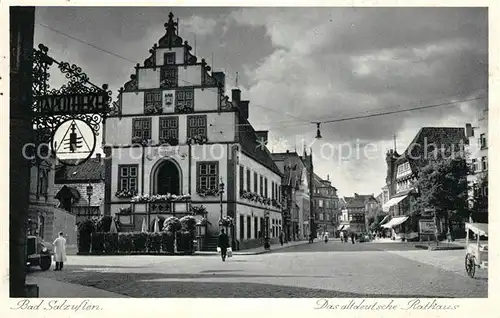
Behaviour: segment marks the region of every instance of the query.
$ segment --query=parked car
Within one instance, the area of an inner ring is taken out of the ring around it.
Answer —
[[[44,241],[41,237],[33,235],[28,235],[26,243],[27,241],[26,252],[27,250],[26,265],[27,267],[38,266],[44,271],[50,269],[52,262],[52,251],[53,253],[52,245],[49,243]]]

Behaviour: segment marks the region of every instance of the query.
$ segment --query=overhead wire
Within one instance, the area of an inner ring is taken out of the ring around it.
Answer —
[[[130,62],[136,66],[137,62],[133,60],[115,53],[105,49],[103,49],[95,45],[71,35],[44,24],[39,23],[37,24],[49,30],[59,34],[65,36],[78,42],[89,46],[95,49],[108,54],[126,61]],[[299,121],[308,122],[308,121],[289,114],[286,112],[281,112],[271,108],[256,104],[252,104],[254,106],[278,113],[289,117]],[[195,84],[187,80],[178,78],[178,80],[188,84],[195,85]],[[214,90],[213,88],[205,88],[205,89],[213,92],[218,93],[218,90]],[[227,73],[226,76],[229,77]]]
[[[485,99],[487,97],[475,97],[477,98],[472,98],[441,103],[409,108],[403,109],[382,111],[378,113],[340,118],[316,121],[308,121],[290,114],[257,104],[252,104],[254,106],[287,116],[294,119],[294,121],[289,121],[266,123],[262,123],[258,125],[272,125],[277,128],[290,128],[307,126],[313,124],[318,126],[324,124],[363,119],[389,115],[394,114],[420,110],[440,107],[449,106],[470,101]],[[39,23],[37,24],[49,30],[62,35],[100,51],[121,59],[136,65],[136,61],[99,47],[93,44],[61,31],[49,26]],[[178,78],[178,80],[188,84],[195,85],[195,84],[187,80]],[[219,91],[212,88],[204,88],[207,90],[217,93]],[[251,124],[235,124],[238,126],[254,126]],[[303,122],[300,125],[297,121]],[[235,125],[233,123],[227,125]],[[401,104],[396,107],[401,107]],[[230,77],[228,73],[226,76]]]

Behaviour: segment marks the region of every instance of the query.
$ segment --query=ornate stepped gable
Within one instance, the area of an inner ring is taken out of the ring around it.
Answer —
[[[159,39],[158,44],[155,43],[149,51],[151,55],[146,59],[144,61],[144,67],[149,67],[154,68],[163,66],[157,64],[156,57],[156,50],[162,48],[184,47],[184,65],[194,65],[198,63],[197,57],[191,54],[192,47],[177,34],[177,27],[178,23],[173,20],[174,16],[172,12],[170,12],[168,22],[164,24],[166,31],[165,35]],[[227,110],[233,109],[233,104],[229,101],[229,97],[225,96],[216,79],[209,74],[211,67],[207,65],[206,61],[202,58],[201,63],[203,69],[201,81],[202,86],[208,86],[210,87],[219,86],[220,109]],[[132,74],[129,81],[125,83],[123,87],[119,91],[118,100],[115,104],[116,110],[115,114],[121,114],[121,106],[120,97],[122,92],[129,92],[138,90],[138,79],[136,74]],[[136,64],[136,70],[140,65],[141,64]]]

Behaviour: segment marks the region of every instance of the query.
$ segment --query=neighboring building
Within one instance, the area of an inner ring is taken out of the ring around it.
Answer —
[[[76,216],[77,223],[84,219],[94,216],[101,216],[104,212],[104,197],[105,189],[104,162],[99,153],[96,158],[90,158],[85,162],[76,166],[62,165],[56,168],[55,179],[55,197],[60,203],[60,207]]]
[[[340,225],[337,228],[337,230],[353,232],[359,234],[367,231],[368,227],[367,222],[367,215],[374,213],[378,208],[378,202],[374,195],[360,195],[355,192],[354,197],[344,197],[342,204],[342,213]]]
[[[64,210],[57,207],[58,203],[54,196],[54,184],[55,158],[51,157],[43,160],[39,160],[31,167],[30,176],[30,196],[28,214],[28,233],[38,235],[47,242],[52,243],[58,235],[61,230],[67,241],[67,245],[75,246],[77,243],[76,239],[75,216]]]
[[[300,158],[304,166],[302,173],[303,184],[303,188],[307,190],[307,195],[302,195],[298,202],[299,208],[303,213],[303,224],[302,229],[303,237],[308,239],[311,234],[316,238],[317,230],[316,221],[318,217],[315,210],[311,203],[312,199],[312,192],[314,192],[314,183],[312,179],[313,178],[314,170],[312,155],[312,151],[308,156],[305,148],[304,153]]]
[[[339,202],[337,194],[337,189],[332,185],[328,175],[326,180],[322,179],[314,173],[313,178],[314,191],[313,196],[314,207],[317,218],[316,217],[317,229],[321,238],[322,233],[328,232],[334,236],[335,230],[338,226]]]
[[[488,108],[485,108],[477,119],[474,125],[468,124],[466,126],[466,134],[469,141],[467,148],[468,157],[467,159],[472,169],[472,174],[468,176],[469,189],[469,206],[472,212],[471,219],[476,222],[488,222],[488,145]],[[474,197],[479,198],[480,202],[474,203]]]
[[[425,154],[429,154],[436,149],[443,149],[454,150],[456,154],[462,150],[466,142],[465,131],[463,128],[429,127],[423,127],[417,134],[406,150],[400,155],[394,150],[389,150],[386,156],[387,170],[386,185],[390,198],[383,206],[383,211],[390,214],[393,218],[382,226],[392,230],[392,236],[398,238],[405,238],[412,239],[418,237],[418,221],[421,216],[426,216],[426,211],[419,211],[412,218],[412,206],[415,199],[418,194],[418,190],[414,186],[417,176],[417,170],[426,164],[426,158]]]
[[[304,163],[301,159],[297,152],[292,152],[288,151],[284,153],[273,153],[272,156],[275,163],[283,174],[282,183],[281,185],[282,189],[284,215],[289,215],[290,219],[287,223],[288,228],[285,232],[291,240],[307,239],[309,232],[308,228],[309,220],[309,211],[310,199],[308,183],[307,181],[308,173]]]
[[[249,248],[263,244],[258,238],[260,232],[276,240],[282,225],[281,206],[281,173],[274,163],[266,146],[267,131],[255,131],[249,123],[249,101],[241,100],[241,92],[237,89],[232,90],[232,101],[225,94],[225,76],[223,72],[212,72],[204,60],[199,61],[191,53],[191,47],[177,35],[176,26],[171,12],[166,28],[166,33],[150,51],[151,55],[142,66],[137,65],[135,73],[120,91],[116,112],[106,118],[104,126],[104,139],[106,189],[105,196],[105,214],[118,215],[124,229],[139,230],[145,217],[149,224],[153,216],[180,217],[191,213],[194,206],[206,208],[206,216],[210,222],[207,228],[207,235],[214,238],[219,232],[218,220],[222,216],[229,216],[235,220],[231,233],[234,248]],[[133,202],[132,197],[137,193],[145,202]],[[144,196],[164,195],[154,202]],[[186,195],[182,201],[176,200],[169,195]],[[221,195],[218,188],[223,184],[225,189]]]

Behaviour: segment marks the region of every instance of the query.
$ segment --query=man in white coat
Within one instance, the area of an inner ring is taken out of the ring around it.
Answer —
[[[54,251],[54,258],[56,263],[56,267],[55,270],[57,271],[62,270],[63,266],[63,264],[66,260],[66,240],[63,236],[63,232],[59,232],[59,237],[55,239],[53,243]]]

